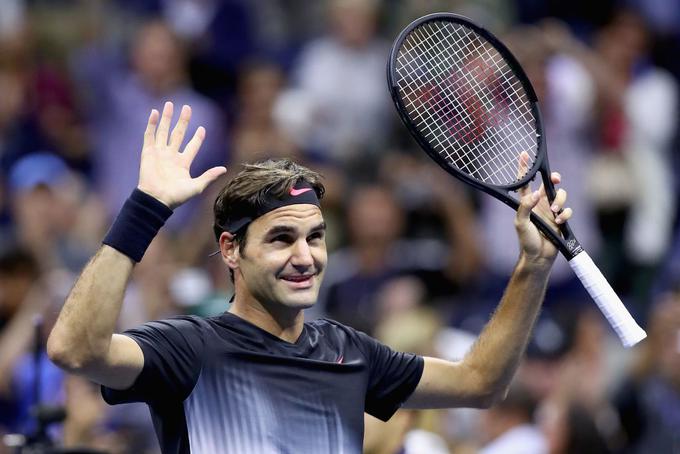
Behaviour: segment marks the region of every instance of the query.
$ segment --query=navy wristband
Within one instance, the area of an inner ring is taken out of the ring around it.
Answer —
[[[160,229],[173,211],[160,201],[138,189],[135,189],[125,203],[104,239],[103,243],[115,249],[129,257],[136,262],[140,262],[149,245]]]

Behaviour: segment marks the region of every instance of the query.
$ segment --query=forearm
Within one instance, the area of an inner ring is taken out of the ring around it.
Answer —
[[[504,394],[512,379],[525,350],[544,297],[550,271],[550,261],[534,263],[521,256],[500,303],[496,311],[463,362],[468,369],[474,371],[482,382],[482,388],[497,396]]]
[[[68,369],[79,369],[92,362],[103,359],[107,354],[120,312],[126,287],[135,263],[129,257],[104,244],[86,266],[67,298],[61,312],[48,340],[48,352],[53,361]]]

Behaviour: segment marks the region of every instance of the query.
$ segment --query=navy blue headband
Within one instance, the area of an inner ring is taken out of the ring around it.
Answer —
[[[255,207],[254,211],[241,217],[228,220],[226,224],[220,227],[225,231],[235,234],[241,230],[256,219],[269,212],[281,207],[296,204],[311,204],[320,207],[320,203],[315,190],[308,182],[302,180],[295,184],[283,197],[279,198],[271,195],[267,195],[262,203]]]

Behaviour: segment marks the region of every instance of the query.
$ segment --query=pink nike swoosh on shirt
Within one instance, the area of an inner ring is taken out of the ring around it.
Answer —
[[[298,196],[302,194],[311,190],[313,189],[311,188],[302,188],[298,189],[292,188],[290,190],[290,195],[294,196]]]

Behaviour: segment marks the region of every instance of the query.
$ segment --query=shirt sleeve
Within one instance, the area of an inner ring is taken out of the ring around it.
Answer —
[[[359,342],[368,359],[369,373],[369,380],[365,403],[365,411],[370,414],[384,421],[389,420],[394,413],[398,410],[413,392],[421,379],[424,366],[424,361],[422,357],[414,354],[395,351],[362,332],[355,331],[356,338]]]
[[[197,380],[202,367],[205,345],[203,336],[204,330],[199,318],[186,316],[160,321],[149,322],[137,328],[127,330],[123,334],[133,339],[141,347],[144,357],[144,365],[140,374],[130,388],[123,390],[117,390],[103,386],[101,389],[104,400],[110,404],[137,402],[145,402],[150,404],[174,401],[182,401],[189,395]]]

